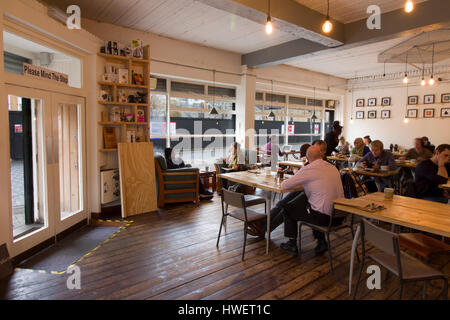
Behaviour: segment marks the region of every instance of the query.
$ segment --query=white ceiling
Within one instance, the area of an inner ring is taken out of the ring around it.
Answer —
[[[343,23],[353,22],[368,17],[367,8],[370,5],[378,5],[380,8],[382,13],[384,13],[403,8],[406,0],[330,0],[330,17]],[[327,14],[327,0],[295,0],[295,1],[308,7],[325,15]],[[413,0],[416,4],[427,1],[429,0]],[[276,5],[276,1],[272,2]]]
[[[283,32],[275,29],[271,37],[265,34],[263,25],[230,13],[223,11],[193,0],[81,0],[77,1],[69,0],[45,0],[45,2],[62,8],[74,3],[80,6],[82,17],[94,20],[123,26],[157,34],[162,36],[186,41],[242,54],[251,52],[300,38],[302,34]]]

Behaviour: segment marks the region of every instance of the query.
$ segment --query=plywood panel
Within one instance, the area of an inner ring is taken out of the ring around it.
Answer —
[[[153,147],[153,143],[148,142],[144,143],[118,143],[119,167],[121,191],[122,213],[122,217],[127,217],[133,215],[140,214],[157,210],[156,182],[155,171]]]

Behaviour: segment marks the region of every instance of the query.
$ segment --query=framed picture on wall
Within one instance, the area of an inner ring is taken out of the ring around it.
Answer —
[[[407,118],[417,118],[418,113],[418,109],[408,109],[407,112]]]
[[[442,94],[441,99],[441,103],[450,103],[450,93],[444,93],[446,94]]]
[[[382,110],[381,113],[381,118],[384,119],[389,119],[390,117],[390,110]]]
[[[441,117],[450,117],[450,108],[442,108],[441,111]]]
[[[376,98],[369,98],[368,101],[368,106],[376,106],[377,100]]]
[[[363,107],[365,104],[365,99],[357,99],[356,102],[356,106],[359,107]]]
[[[408,105],[417,105],[418,103],[418,96],[409,96],[408,99]]]
[[[435,101],[435,95],[433,94],[431,95],[425,95],[424,98],[424,104],[433,104]]]
[[[426,118],[433,118],[434,116],[434,109],[424,109],[423,117]]]
[[[356,114],[356,119],[364,119],[364,111],[357,111]]]
[[[382,97],[382,101],[381,105],[384,106],[390,106],[391,104],[391,98],[389,97],[384,97],[383,99]]]
[[[368,111],[368,119],[376,119],[377,113],[377,111]]]

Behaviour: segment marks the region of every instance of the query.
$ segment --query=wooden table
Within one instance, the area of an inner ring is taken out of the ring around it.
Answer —
[[[447,184],[445,184],[439,185],[439,188],[449,191],[450,191],[450,181],[448,181]]]
[[[272,193],[286,193],[295,191],[299,191],[303,190],[303,186],[300,186],[295,189],[291,190],[287,190],[281,189],[281,183],[275,179],[275,175],[266,176],[263,170],[259,173],[252,173],[248,171],[241,171],[239,172],[223,173],[219,175],[219,177],[225,179],[245,185],[261,189],[266,191],[267,209],[267,229],[266,250],[266,254],[268,254],[269,245],[270,239],[270,215],[272,199]],[[286,180],[286,178],[282,180]]]
[[[393,155],[395,159],[405,156],[407,153],[405,152],[406,153],[400,152],[394,152],[396,151],[392,152]]]
[[[299,151],[290,151],[288,152],[284,152],[285,159],[286,161],[288,160],[288,156],[291,155],[293,155],[294,158],[297,159],[299,159],[294,155],[298,154],[300,155],[302,153]]]
[[[418,161],[414,162],[409,161],[405,160],[395,160],[396,164],[398,167],[402,167],[406,168],[415,169],[417,166],[419,162]]]
[[[383,171],[377,170],[379,171],[370,171],[358,168],[354,168],[353,171],[354,172],[358,174],[363,175],[375,177],[384,178],[390,177],[395,175],[398,172],[395,170]]]
[[[327,159],[331,161],[335,161],[348,162],[358,162],[362,157],[355,158],[350,160],[350,157],[344,156],[327,156]]]
[[[302,168],[304,166],[304,162],[300,161],[281,161],[277,164],[280,166],[285,166],[298,168]]]
[[[334,209],[340,211],[386,222],[435,234],[447,237],[450,237],[450,205],[418,199],[395,195],[391,201],[384,198],[384,193],[376,192],[359,198],[349,199],[341,198],[334,201]],[[354,255],[360,232],[360,226],[358,226],[353,242],[351,252],[349,286],[349,293],[351,293],[351,287]],[[368,202],[373,202],[377,204],[382,204],[386,209],[374,212],[368,212],[359,208]]]

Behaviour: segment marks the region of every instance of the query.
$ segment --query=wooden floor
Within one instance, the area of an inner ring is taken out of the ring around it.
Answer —
[[[0,283],[0,298],[7,299],[350,299],[348,292],[348,278],[351,236],[348,228],[332,238],[332,242],[335,271],[330,274],[327,254],[316,255],[313,250],[315,244],[310,230],[304,230],[302,239],[303,251],[300,259],[285,253],[278,247],[285,239],[283,235],[283,225],[274,231],[269,255],[265,255],[265,242],[252,237],[248,241],[245,261],[241,262],[243,233],[242,224],[229,218],[227,234],[222,236],[218,250],[216,244],[221,212],[219,199],[216,195],[214,200],[202,202],[199,207],[192,204],[172,205],[158,212],[133,217],[133,223],[76,265],[81,268],[81,290],[68,290],[66,286],[68,274],[56,275],[16,269],[12,277]],[[382,290],[368,290],[365,284],[367,275],[363,273],[364,279],[361,283],[357,299],[397,299],[398,280],[393,276],[382,282]],[[404,290],[404,299],[421,299],[422,283],[406,283]],[[428,287],[428,299],[440,298],[443,282],[431,281]],[[450,265],[448,255],[431,261],[450,275]]]

